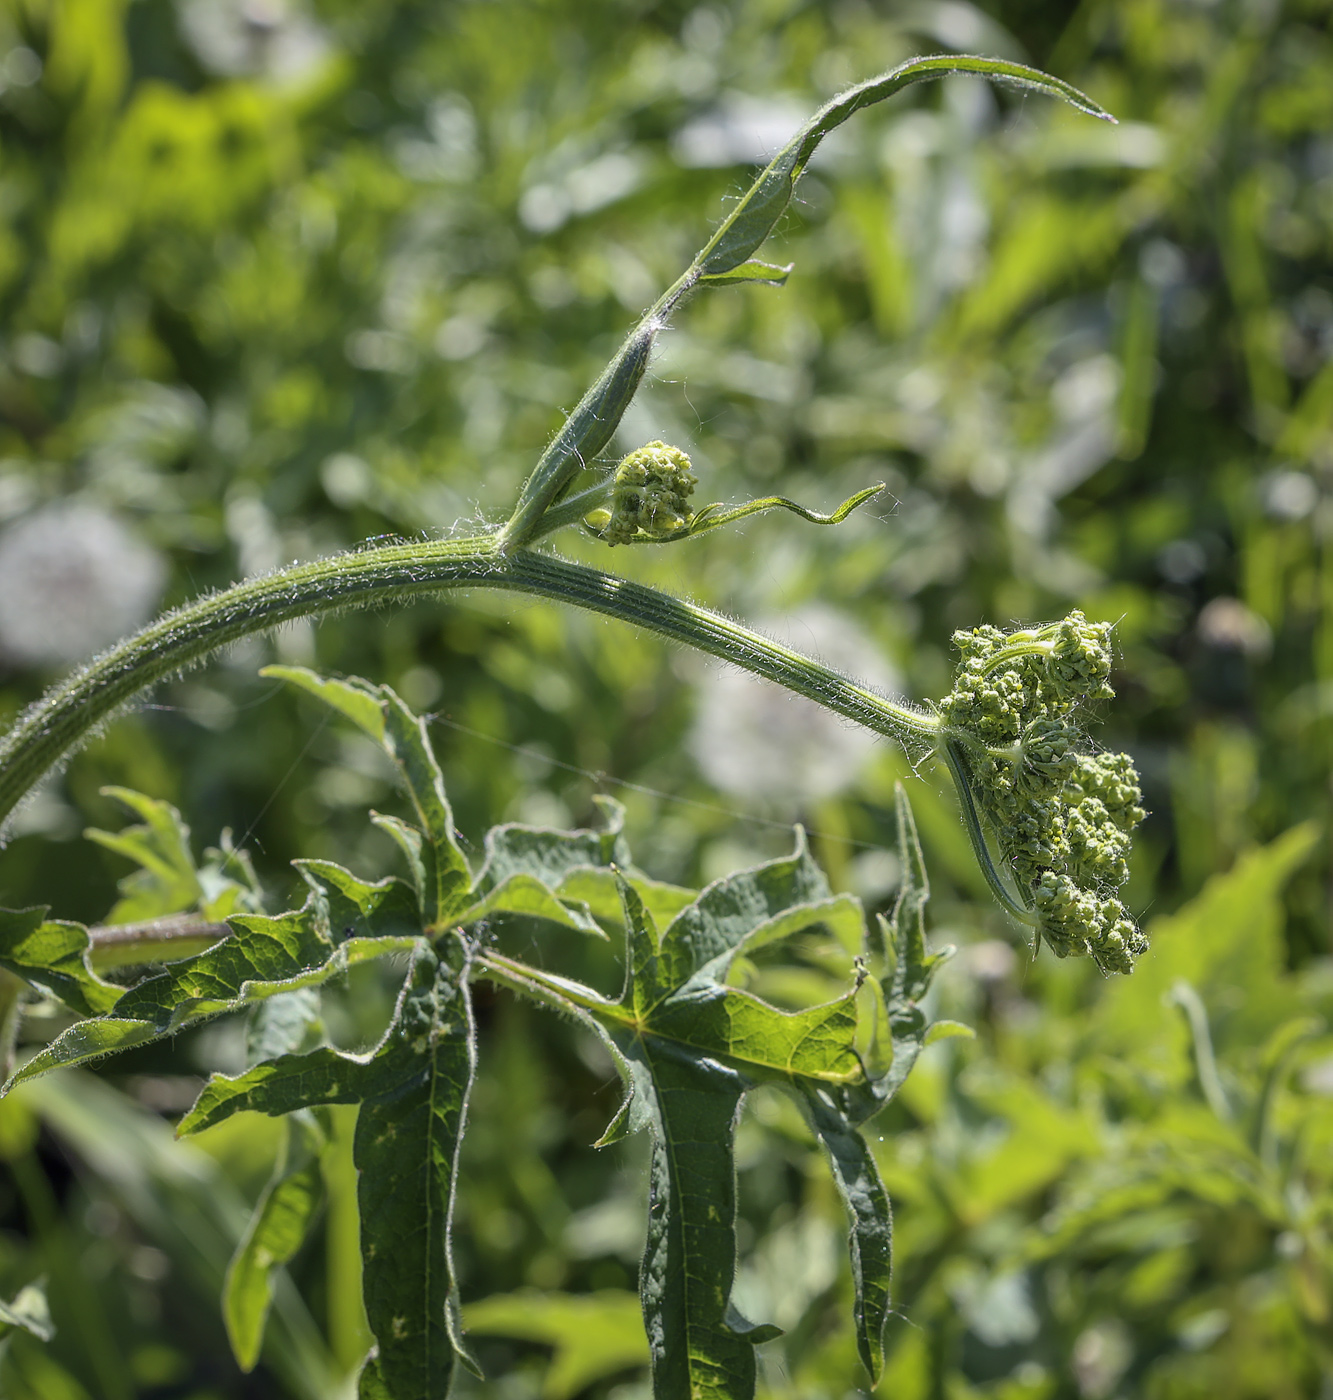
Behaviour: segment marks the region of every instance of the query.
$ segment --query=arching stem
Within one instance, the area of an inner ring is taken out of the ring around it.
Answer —
[[[6,820],[29,790],[99,727],[155,682],[192,666],[239,639],[293,620],[463,588],[498,588],[551,599],[620,619],[720,658],[789,689],[905,745],[934,747],[939,721],[865,689],[848,678],[711,610],[588,566],[525,549],[503,554],[491,535],[436,542],[406,544],[336,556],[247,581],[168,614],[64,680],[22,716],[0,743],[0,821]]]

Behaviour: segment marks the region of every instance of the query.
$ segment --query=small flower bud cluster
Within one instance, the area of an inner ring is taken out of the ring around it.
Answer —
[[[1145,818],[1137,777],[1128,754],[1090,754],[1077,714],[1088,702],[1110,697],[1109,625],[1089,623],[1076,611],[1060,623],[1041,629],[1004,634],[990,625],[954,635],[962,656],[953,691],[939,707],[945,733],[962,741],[974,799],[992,831],[1002,855],[1036,917],[1039,933],[1058,956],[1088,955],[1107,971],[1128,971],[1147,943],[1116,894],[1127,878],[1131,831]]]
[[[614,478],[610,514],[601,530],[602,538],[609,544],[626,543],[641,532],[651,537],[661,537],[684,527],[692,515],[688,500],[697,483],[689,458],[682,450],[655,440],[629,454],[618,466]]]

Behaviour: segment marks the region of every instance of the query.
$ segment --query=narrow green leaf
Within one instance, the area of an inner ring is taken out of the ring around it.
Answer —
[[[975,1038],[975,1029],[965,1024],[951,1020],[940,1020],[930,1023],[924,1038],[924,1046],[929,1046],[939,1041],[952,1038]]]
[[[419,940],[406,937],[350,938],[317,964],[299,967],[288,975],[268,981],[244,977],[244,966],[225,969],[217,978],[185,976],[177,980],[174,970],[136,985],[136,1012],[147,1019],[106,1016],[81,1022],[69,1028],[15,1072],[0,1093],[0,1097],[19,1083],[58,1068],[76,1066],[176,1032],[183,1024],[240,1009],[250,1003],[320,984],[366,961],[411,950]],[[240,975],[239,984],[229,980]]]
[[[513,1294],[495,1295],[464,1306],[463,1319],[470,1333],[495,1335],[545,1343],[555,1350],[542,1387],[541,1400],[570,1400],[592,1384],[626,1369],[649,1363],[650,1355],[643,1329],[639,1298],[624,1290],[603,1290],[590,1294],[543,1293],[529,1288]]]
[[[626,933],[626,982],[621,1004],[641,1023],[655,1005],[669,993],[669,987],[661,979],[658,933],[654,922],[644,907],[636,891],[622,878],[617,881]],[[596,1015],[597,1007],[590,1008]]]
[[[354,1143],[361,1225],[364,1297],[368,1320],[378,1342],[378,1367],[390,1400],[447,1400],[456,1358],[480,1375],[463,1343],[451,1249],[452,1220],[456,1191],[457,1159],[475,1065],[475,1046],[466,976],[455,982],[446,966],[439,964],[430,985],[424,982],[425,956],[420,957],[423,974],[412,991],[405,991],[397,1021],[402,1037],[388,1057],[407,1061],[416,1074],[397,1091],[365,1101],[359,1113]]]
[[[411,885],[419,905],[424,908],[430,892],[431,880],[424,855],[425,839],[422,833],[417,827],[397,816],[372,811],[370,815],[371,822],[385,833],[398,846],[408,868]]]
[[[19,1084],[61,1067],[83,1064],[162,1037],[166,1032],[158,1029],[151,1021],[129,1020],[106,1016],[87,1020],[72,1026],[17,1069],[0,1090],[1,1098]]]
[[[247,853],[232,846],[229,833],[224,832],[219,847],[207,849],[202,865],[195,862],[190,843],[190,831],[177,809],[168,803],[118,786],[101,789],[143,820],[114,833],[91,828],[84,833],[88,839],[134,862],[139,868],[117,882],[123,895],[104,921],[111,926],[151,922],[173,914],[197,911],[206,921],[217,922],[238,911],[259,912],[262,907],[261,892]]]
[[[761,283],[774,286],[784,286],[795,264],[781,265],[770,264],[755,259],[751,259],[739,265],[722,272],[704,273],[699,279],[701,283],[716,285],[730,285],[746,283]]]
[[[25,1331],[43,1342],[51,1342],[55,1336],[55,1329],[52,1323],[43,1280],[38,1280],[23,1287],[10,1302],[0,1301],[0,1338],[15,1329]]]
[[[89,960],[90,942],[87,930],[82,924],[46,919],[46,907],[36,907],[18,911],[0,909],[0,965],[23,980],[43,987],[80,1015],[90,1016],[109,1011],[121,996],[122,989],[105,982],[93,972]]]
[[[736,1260],[734,1130],[746,1084],[740,1075],[717,1064],[680,1058],[644,1043],[638,1049],[652,1076],[652,1144],[647,1245],[640,1272],[640,1291],[652,1362],[654,1400],[751,1400],[756,1382],[755,1339],[745,1333],[748,1327],[729,1306]]]
[[[465,961],[460,977],[420,939],[391,1024],[379,1045],[367,1056],[348,1055],[328,1047],[279,1057],[233,1077],[214,1075],[176,1131],[183,1136],[197,1132],[245,1109],[276,1115],[328,1103],[361,1103],[354,1143],[360,1210],[365,1306],[378,1346],[377,1361],[362,1374],[362,1394],[386,1394],[390,1400],[442,1400],[447,1395],[456,1358],[476,1369],[463,1346],[450,1246],[457,1154],[476,1057]]]
[[[585,908],[596,919],[605,923],[620,924],[623,914],[616,874],[626,879],[639,896],[644,908],[652,917],[656,926],[664,927],[695,899],[697,892],[682,887],[650,879],[631,869],[616,871],[583,866],[572,869],[561,881],[556,893],[561,899]]]
[[[377,742],[383,744],[385,736],[384,713],[377,686],[358,678],[341,679],[323,676],[303,667],[274,664],[262,668],[259,674],[264,677],[283,680],[305,691],[345,716]]]
[[[822,525],[839,525],[855,510],[881,493],[885,489],[882,482],[854,493],[830,513],[819,513],[788,498],[777,496],[755,499],[730,508],[706,508],[709,512],[705,518],[701,511],[689,525],[688,534],[692,537],[772,509],[783,509],[811,523]]]
[[[756,499],[729,508],[717,502],[703,507],[680,529],[664,534],[652,536],[641,534],[622,543],[646,545],[666,544],[696,537],[715,529],[773,509],[783,509],[817,525],[836,525],[842,523],[854,510],[880,493],[884,488],[882,483],[858,491],[828,515],[814,511],[788,498],[778,496]],[[597,531],[589,529],[589,533],[601,538]]]
[[[874,1387],[878,1382],[884,1363],[883,1335],[891,1308],[892,1218],[890,1202],[869,1147],[854,1124],[830,1096],[809,1084],[802,1086],[807,1115],[827,1155],[837,1187],[850,1219],[848,1243],[854,1289],[854,1315],[858,1352]]]
[[[1073,86],[1026,66],[1001,60],[963,55],[939,55],[912,59],[889,72],[843,92],[820,109],[765,168],[695,261],[708,279],[741,268],[764,241],[791,201],[795,183],[823,138],[859,110],[878,103],[917,82],[954,74],[976,74],[997,83],[1059,97],[1092,116],[1114,122],[1107,112]]]
[[[427,841],[422,853],[428,882],[421,910],[428,928],[441,931],[468,901],[472,883],[471,872],[456,840],[452,812],[425,725],[387,686],[379,687],[385,712],[385,747],[401,771]]]
[[[419,863],[422,912],[428,929],[442,930],[466,904],[472,881],[470,870],[457,844],[451,809],[424,722],[387,686],[373,686],[358,679],[333,681],[300,667],[272,666],[264,668],[260,674],[289,681],[336,709],[380,744],[398,769],[404,787],[415,809],[422,840],[419,849],[413,850],[406,825],[384,817],[379,819],[407,850],[410,863]]]
[[[717,987],[659,1001],[641,1028],[641,1035],[689,1049],[697,1056],[722,1059],[754,1080],[804,1076],[828,1084],[854,1084],[864,1080],[864,1071],[855,1050],[856,1016],[854,990],[832,1003],[792,1012],[780,1010],[745,991],[728,987]]]
[[[941,965],[954,953],[950,946],[934,954],[926,954],[925,906],[929,898],[929,884],[914,819],[904,786],[896,784],[899,856],[904,878],[891,921],[879,920],[891,977],[888,989],[888,1013],[893,1045],[893,1066],[875,1087],[884,1102],[898,1091],[927,1042],[929,1027],[921,1003]]]
[[[275,1271],[290,1260],[303,1243],[322,1198],[322,1181],[318,1157],[319,1135],[308,1113],[289,1116],[284,1149],[228,1268],[223,1287],[223,1317],[234,1356],[242,1372],[251,1372],[258,1361],[273,1293]]]

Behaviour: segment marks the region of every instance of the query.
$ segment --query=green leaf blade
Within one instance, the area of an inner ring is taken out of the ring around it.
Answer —
[[[861,1063],[855,1051],[856,1016],[854,991],[832,1003],[787,1013],[740,989],[716,987],[703,994],[668,998],[654,1008],[642,1034],[687,1049],[691,1054],[729,1062],[753,1080],[804,1076],[832,1084],[853,1084],[865,1079]]]
[[[868,1145],[854,1123],[827,1097],[810,1086],[803,1086],[807,1113],[829,1161],[839,1194],[850,1219],[848,1245],[854,1290],[854,1319],[858,1353],[874,1387],[878,1382],[884,1363],[883,1335],[891,1309],[892,1245],[892,1214],[889,1199]]]
[[[20,1084],[56,1069],[81,1065],[162,1037],[167,1034],[151,1022],[106,1016],[90,1019],[72,1026],[16,1070],[0,1090],[0,1098]]]
[[[78,1014],[92,1016],[108,1012],[121,997],[123,989],[104,981],[93,972],[89,960],[91,945],[87,929],[81,924],[47,919],[44,906],[21,910],[0,910],[0,965],[26,982],[42,985]]]
[[[242,1372],[249,1373],[257,1365],[273,1293],[275,1272],[292,1258],[306,1238],[322,1197],[322,1180],[318,1157],[312,1145],[310,1127],[295,1119],[289,1120],[286,1147],[230,1263],[223,1285],[223,1317],[232,1351]]]
[[[970,55],[937,55],[911,59],[893,70],[839,94],[815,114],[766,167],[696,259],[704,277],[713,280],[741,268],[766,239],[791,201],[795,183],[824,137],[865,107],[874,105],[918,82],[956,74],[973,74],[1001,84],[1058,97],[1086,113],[1103,120],[1114,121],[1110,114],[1074,86],[1022,64]]]
[[[442,965],[432,986],[405,997],[400,1023],[406,1033],[391,1055],[417,1071],[399,1091],[366,1101],[359,1112],[354,1142],[361,1224],[364,1294],[367,1316],[378,1342],[378,1376],[391,1400],[446,1400],[457,1359],[477,1370],[463,1344],[451,1250],[457,1157],[475,1065],[475,1050],[466,980],[455,983]]]
[[[785,916],[792,907],[830,898],[828,880],[810,854],[803,832],[798,828],[794,854],[723,878],[708,886],[693,903],[681,911],[663,933],[661,941],[662,977],[666,986],[678,986],[726,954],[735,955],[752,934],[780,914]]]
[[[646,1046],[641,1050],[652,1077],[653,1093],[648,1239],[640,1274],[640,1291],[652,1362],[654,1400],[751,1400],[756,1382],[754,1340],[729,1305],[736,1259],[734,1133],[745,1082],[739,1075],[725,1069],[654,1052]]]
[[[456,840],[452,812],[425,724],[388,686],[373,686],[359,679],[341,680],[325,677],[301,667],[269,666],[261,674],[290,682],[338,711],[378,742],[396,766],[402,783],[415,809],[423,841],[417,850],[409,840],[405,847],[410,862],[420,861],[419,891],[426,926],[441,931],[467,902],[473,878]],[[403,845],[404,833],[396,830],[391,832]]]

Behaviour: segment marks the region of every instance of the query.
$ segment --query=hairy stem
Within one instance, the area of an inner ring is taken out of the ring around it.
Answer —
[[[0,743],[0,821],[4,821],[33,786],[98,727],[155,682],[199,662],[230,643],[289,621],[349,608],[397,601],[454,588],[491,587],[548,598],[626,621],[715,656],[779,684],[896,741],[922,749],[934,746],[939,721],[868,691],[841,674],[706,608],[584,565],[527,550],[504,553],[492,535],[420,544],[407,544],[337,556],[248,581],[169,613],[60,683],[22,716]]]
[[[94,970],[100,972],[153,962],[178,961],[204,951],[219,941],[230,936],[231,930],[227,923],[210,921],[197,915],[178,914],[147,921],[117,925],[98,925],[89,928],[90,958]]]

